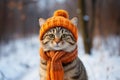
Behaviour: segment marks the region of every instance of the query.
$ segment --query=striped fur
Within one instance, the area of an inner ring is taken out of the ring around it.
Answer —
[[[49,31],[44,34],[43,39],[41,42],[42,48],[43,46],[44,51],[55,50],[63,50],[67,52],[71,52],[72,51],[76,48],[77,44],[75,41],[74,37],[73,36],[69,30],[68,32],[68,30],[61,27],[56,27],[49,30]],[[62,64],[64,69],[64,80],[88,80],[87,77],[86,71],[84,67],[84,66],[79,58],[76,58],[74,61],[66,64]],[[46,61],[41,58],[40,67],[40,80],[46,80],[46,76],[47,68],[46,70],[47,61]]]

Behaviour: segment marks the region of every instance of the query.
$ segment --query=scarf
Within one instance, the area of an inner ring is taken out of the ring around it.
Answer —
[[[63,62],[65,64],[73,61],[77,56],[77,48],[72,52],[58,51],[50,51],[44,52],[42,48],[40,48],[40,54],[41,58],[42,58],[47,61],[47,72],[46,76],[47,74],[47,79],[45,80],[63,80],[64,78],[64,70],[62,64]]]

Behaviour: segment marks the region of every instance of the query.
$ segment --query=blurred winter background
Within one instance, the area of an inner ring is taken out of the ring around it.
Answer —
[[[84,64],[86,68],[88,74],[89,80],[120,80],[120,0],[0,0],[0,80],[40,80],[39,77],[39,59],[40,61],[39,53],[39,49],[40,45],[38,36],[40,27],[39,26],[38,20],[40,17],[45,18],[45,19],[53,15],[54,10],[60,9],[64,9],[68,11],[70,15],[70,19],[71,18],[75,16],[78,17],[79,21],[78,27],[79,33],[79,38],[78,42],[79,52],[78,56],[80,57]]]

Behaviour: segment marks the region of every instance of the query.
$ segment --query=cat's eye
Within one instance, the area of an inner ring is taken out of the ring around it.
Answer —
[[[64,34],[63,33],[62,38],[66,38],[66,36],[68,35]]]
[[[51,38],[54,38],[56,36],[53,34],[49,34],[50,39]]]

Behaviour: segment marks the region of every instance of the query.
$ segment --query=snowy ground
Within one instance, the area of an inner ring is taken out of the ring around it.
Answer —
[[[30,37],[23,39],[15,40],[11,41],[7,44],[1,44],[0,47],[0,80],[39,80],[39,48],[40,42],[39,44],[38,36],[32,36],[34,37]],[[84,54],[84,50],[81,37],[80,37],[78,42],[79,48],[79,56],[83,62],[86,68],[88,74],[89,80],[120,80],[120,55],[118,58],[119,51],[120,45],[119,47],[120,41],[119,43],[120,38],[118,37],[114,37],[116,38],[110,37],[108,38],[103,41],[98,38],[95,38],[94,43],[94,47],[92,50],[92,55],[88,55]],[[108,46],[105,46],[106,45]]]

